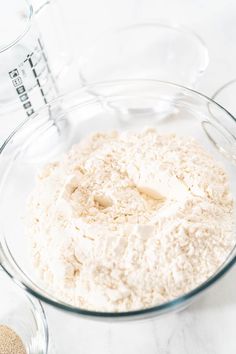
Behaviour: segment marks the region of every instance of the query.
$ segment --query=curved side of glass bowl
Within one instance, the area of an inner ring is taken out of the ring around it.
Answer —
[[[2,261],[2,267],[11,278],[17,284],[26,292],[40,300],[67,312],[77,314],[86,318],[92,318],[95,320],[126,320],[130,321],[150,318],[162,315],[174,311],[178,311],[186,307],[190,304],[206,290],[212,286],[228,272],[236,263],[236,245],[231,253],[231,255],[221,267],[216,274],[212,275],[209,279],[191,291],[175,299],[151,308],[144,309],[126,312],[98,312],[81,309],[67,304],[53,297],[45,291],[32,282],[27,276],[9,256],[1,246],[0,260]],[[46,343],[48,343],[48,337],[45,332]],[[41,311],[45,312],[41,306]]]
[[[165,80],[184,85],[187,87],[194,87],[197,80],[205,71],[209,63],[209,53],[206,44],[200,36],[192,30],[184,26],[171,22],[166,22],[150,20],[145,22],[130,23],[121,27],[108,30],[98,37],[84,52],[79,58],[79,78],[83,87],[92,84],[110,80],[108,73],[101,74],[101,64],[96,71],[95,79],[93,76],[92,71],[94,67],[94,63],[99,57],[101,51],[103,46],[109,50],[109,43],[116,43],[117,37],[122,35],[126,38],[130,33],[134,34],[136,30],[145,30],[151,27],[154,39],[160,30],[181,36],[182,40],[186,38],[191,38],[191,40],[195,45],[199,52],[199,62],[196,68],[193,68],[193,72],[192,72],[194,79],[185,80],[185,82],[167,77],[158,77],[155,71],[148,79],[159,80]],[[111,80],[130,79],[143,79],[148,78],[146,74],[133,73],[131,77],[127,75],[123,77],[118,73],[113,72]],[[142,69],[145,73],[149,68],[142,64]],[[132,68],[126,55],[127,66]],[[170,44],[166,39],[166,47],[170,48]],[[119,69],[119,63],[117,60],[115,67]],[[117,52],[115,57],[117,58],[119,53]],[[166,67],[162,67],[162,73],[165,68]],[[108,61],[112,62],[111,57]],[[105,57],[109,57],[108,53]],[[139,43],[139,38],[136,39]],[[165,61],[166,63],[168,58],[167,57]],[[159,52],[163,52],[160,49]],[[132,43],[131,45],[130,50],[132,47]]]
[[[217,272],[206,281],[191,291],[173,300],[151,308],[143,309],[134,311],[114,313],[112,312],[100,312],[84,310],[67,304],[52,296],[32,281],[17,264],[14,259],[4,237],[3,232],[0,235],[0,259],[2,266],[15,282],[25,290],[39,299],[51,305],[66,311],[71,312],[86,317],[101,320],[130,320],[148,318],[181,309],[186,306],[226,274],[231,267],[236,263],[236,245],[227,259]],[[179,91],[187,93],[188,95],[205,101],[206,104],[210,103],[231,119],[236,120],[229,112],[212,100],[205,96],[197,92],[175,84],[151,80],[132,80],[130,81],[122,81],[103,83],[96,85],[96,89],[102,88],[108,88],[113,85],[136,84],[156,85],[163,88],[170,87],[175,88]],[[19,132],[24,130],[24,126],[31,122],[40,119],[37,117],[48,109],[44,107],[32,117],[28,119],[19,127],[15,131],[7,140],[0,150],[0,171],[4,171],[3,158],[6,148],[10,147],[11,139]],[[86,105],[97,101],[92,94],[88,93],[85,88],[81,90],[71,93],[72,97],[79,95],[83,96],[78,105]],[[56,105],[64,98],[60,97],[48,106]],[[71,97],[67,95],[64,99]]]
[[[6,277],[9,278],[10,283],[13,279],[14,289],[14,292],[17,297],[19,290],[20,292],[19,296],[23,297],[31,309],[31,315],[33,316],[36,327],[36,339],[34,335],[33,342],[29,344],[34,347],[29,349],[34,353],[47,354],[49,346],[49,334],[48,325],[45,312],[43,307],[41,303],[37,298],[33,297],[24,289],[15,278],[14,280],[10,273],[8,273],[4,267],[0,266],[0,276],[2,271]]]
[[[47,354],[49,349],[49,332],[48,325],[45,312],[43,307],[40,301],[35,298],[35,299],[30,296],[27,291],[27,294],[28,298],[31,303],[34,310],[34,314],[37,324],[40,335],[41,334],[37,344],[39,351],[40,352]]]
[[[5,45],[1,47],[0,45],[0,54],[5,51],[14,46],[27,34],[30,29],[33,15],[34,13],[32,5],[27,1],[22,1],[22,7],[23,5],[26,9],[27,7],[27,17],[25,23],[26,21],[24,28],[21,33],[16,36],[16,38],[6,45]],[[4,9],[1,10],[4,11]]]
[[[234,78],[226,83],[216,90],[217,91],[213,94],[212,99],[222,105],[226,108],[234,115],[236,115],[236,107],[235,98],[236,82],[236,78]]]

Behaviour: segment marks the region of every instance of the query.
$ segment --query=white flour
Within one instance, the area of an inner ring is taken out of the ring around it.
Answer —
[[[83,308],[104,311],[123,311],[152,306],[174,298],[192,289],[212,275],[227,257],[235,242],[233,235],[233,204],[225,171],[194,139],[169,134],[160,136],[155,129],[147,129],[140,132],[123,132],[95,133],[74,147],[59,161],[45,166],[38,177],[37,185],[30,198],[27,211],[27,232],[32,240],[34,263],[47,288],[62,300]]]

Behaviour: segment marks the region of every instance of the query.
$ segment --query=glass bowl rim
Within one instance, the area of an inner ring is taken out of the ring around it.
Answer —
[[[0,54],[11,48],[15,45],[27,34],[31,27],[34,11],[32,6],[29,2],[28,0],[24,0],[24,5],[27,9],[27,17],[26,22],[24,28],[16,38],[12,40],[7,44],[2,46],[2,48],[0,45]]]
[[[89,55],[91,51],[96,48],[99,43],[110,40],[114,36],[127,31],[133,30],[144,27],[145,28],[150,27],[161,28],[175,32],[180,33],[183,35],[191,36],[193,40],[197,41],[202,48],[202,58],[204,58],[204,64],[202,60],[201,67],[198,69],[201,74],[204,73],[209,64],[209,51],[207,46],[205,42],[201,36],[196,32],[192,29],[188,27],[173,21],[157,19],[148,19],[144,21],[139,21],[127,22],[127,21],[120,26],[111,28],[105,30],[92,41],[90,45],[85,48],[84,52],[80,55],[78,59],[79,67],[79,77],[83,87],[90,84],[100,83],[104,81],[99,81],[94,80],[88,82],[83,74],[84,65],[89,59]],[[108,81],[118,81],[118,79],[114,79]],[[154,79],[157,81],[162,81],[160,80]],[[135,80],[134,78],[129,80]],[[124,81],[123,77],[121,80]]]
[[[205,281],[190,291],[176,298],[161,304],[147,308],[121,312],[107,312],[88,310],[67,304],[59,299],[54,300],[45,294],[45,291],[36,286],[41,292],[33,289],[34,286],[30,286],[24,281],[20,279],[19,274],[23,275],[30,283],[34,285],[32,280],[27,277],[22,269],[16,263],[13,257],[11,256],[13,261],[19,272],[18,275],[14,275],[14,271],[10,270],[0,261],[0,265],[13,280],[16,283],[27,292],[42,301],[56,308],[72,313],[80,315],[84,317],[96,319],[129,319],[141,317],[147,315],[154,315],[169,310],[177,308],[204,291],[214,284],[230,270],[236,262],[236,253],[228,262],[227,260],[236,248],[236,243],[231,252],[218,271]],[[117,84],[127,85],[128,84],[157,84],[166,87],[171,87],[182,90],[185,92],[204,100],[208,105],[211,103],[226,114],[228,116],[236,123],[236,118],[225,108],[211,98],[202,93],[190,88],[170,82],[158,80],[146,79],[131,79],[127,80],[121,80],[105,81],[88,85],[79,89],[68,92],[65,94],[60,96],[43,106],[32,115],[28,117],[20,124],[14,130],[5,141],[0,148],[0,157],[11,140],[28,122],[33,121],[43,112],[47,110],[53,104],[54,104],[62,99],[69,99],[71,94],[77,94],[86,93],[90,94],[89,98],[84,102],[80,103],[75,107],[79,108],[85,104],[92,104],[99,101],[99,97],[91,98],[91,90],[97,87],[113,87]],[[1,242],[0,243],[1,256],[8,262],[8,259],[3,250]]]
[[[10,273],[1,265],[0,266],[0,275],[4,272],[4,276],[8,278],[8,281],[13,283],[16,292],[20,291],[24,297],[26,302],[32,310],[31,312],[33,317],[35,321],[40,335],[40,340],[42,337],[43,343],[43,354],[47,354],[48,353],[49,343],[49,333],[48,324],[44,308],[40,300],[36,297],[32,297],[29,293],[28,291],[24,291],[25,289],[19,284],[18,280],[14,279]]]
[[[217,100],[219,95],[220,95],[222,91],[226,89],[232,85],[234,85],[236,82],[236,78],[233,78],[235,79],[230,79],[232,80],[228,81],[222,85],[216,90],[212,96],[211,95],[212,100],[216,101]]]

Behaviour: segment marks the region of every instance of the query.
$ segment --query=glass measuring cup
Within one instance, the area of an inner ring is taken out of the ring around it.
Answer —
[[[55,80],[56,73],[54,69],[56,63],[49,63],[44,43],[38,23],[36,18],[43,8],[51,2],[47,1],[42,1],[36,12],[27,0],[13,0],[5,3],[0,13],[0,114],[19,109],[27,116],[31,115],[41,106],[56,97],[58,90]],[[61,70],[57,66],[56,71]]]

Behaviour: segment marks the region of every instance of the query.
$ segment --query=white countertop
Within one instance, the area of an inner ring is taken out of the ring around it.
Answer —
[[[181,312],[150,320],[137,322],[110,323],[98,322],[94,322],[64,314],[47,306],[46,307],[51,333],[58,354],[158,354],[236,354],[236,338],[235,334],[236,312],[236,268],[235,268],[204,295],[189,307]]]
[[[170,354],[236,354],[236,269],[234,268],[229,274],[194,304],[182,312],[144,322],[116,323],[105,323],[93,322],[61,313],[49,306],[45,306],[51,334],[58,354]],[[210,63],[206,73],[199,81],[198,89],[210,96],[220,86],[236,76],[236,2],[232,0],[177,0],[167,0],[163,1],[151,0],[68,0],[59,0],[66,19],[70,23],[69,34],[70,39],[69,46],[74,50],[75,56],[79,55],[89,43],[107,28],[129,22],[159,19],[182,24],[194,29],[205,41],[209,50]]]
[[[63,318],[61,314],[47,307],[47,313],[59,354],[146,354],[236,354],[236,336],[235,332],[236,316],[236,269],[234,268],[229,274],[194,304],[182,312],[144,322],[120,323],[95,323],[81,319],[73,319],[69,316],[64,317],[66,324],[55,320],[59,317]],[[172,0],[159,1],[153,0],[102,0],[98,1],[90,0],[82,1],[74,0],[66,1],[60,0],[66,18],[70,23],[70,42],[76,55],[80,55],[86,46],[101,33],[109,27],[133,22],[158,19],[185,25],[197,32],[205,41],[209,51],[210,63],[205,75],[201,78],[198,84],[198,89],[208,95],[212,95],[218,87],[236,76],[236,23],[235,19],[236,9],[236,2],[229,0],[222,1],[218,0],[180,0],[176,1]]]

